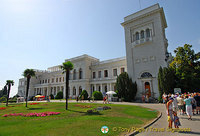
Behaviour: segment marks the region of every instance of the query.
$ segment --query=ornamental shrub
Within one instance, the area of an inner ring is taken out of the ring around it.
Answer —
[[[51,99],[54,99],[54,95],[52,94],[50,94]]]
[[[84,100],[87,100],[88,98],[88,94],[86,90],[83,90],[80,95],[80,100],[82,97],[83,96],[84,96]]]
[[[7,98],[5,97],[1,97],[0,100],[0,102],[6,102]]]
[[[59,91],[55,97],[55,99],[63,99],[63,92],[61,91]]]
[[[94,99],[95,100],[102,100],[103,98],[103,96],[101,92],[99,91],[94,91],[92,95],[92,96]]]

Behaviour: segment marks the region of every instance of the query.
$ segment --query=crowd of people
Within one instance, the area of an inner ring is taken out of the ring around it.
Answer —
[[[167,127],[172,128],[172,124],[174,123],[174,127],[177,128],[181,125],[177,112],[179,112],[180,115],[184,115],[187,114],[188,118],[188,120],[192,120],[192,116],[198,114],[200,114],[200,93],[189,93],[179,94],[181,93],[173,94],[168,94],[168,95],[164,93],[162,97],[163,101],[163,102],[166,106],[168,118],[169,126]]]

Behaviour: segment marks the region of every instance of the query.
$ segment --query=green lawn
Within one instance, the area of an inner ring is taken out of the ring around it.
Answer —
[[[104,104],[109,107],[110,105],[111,109],[102,111],[98,114],[93,115],[91,114],[87,114],[87,110],[95,108],[99,106],[104,106],[103,104],[87,103],[78,103],[82,105],[91,105],[93,108],[84,108],[73,106],[77,104],[77,103],[70,103],[68,112],[65,109],[65,103],[41,103],[37,105],[28,105],[29,108],[25,108],[25,104],[10,104],[11,107],[8,107],[4,110],[0,110],[0,136],[96,136],[105,135],[100,131],[101,127],[105,125],[109,127],[109,131],[106,135],[114,136],[119,135],[125,132],[118,131],[120,127],[123,128],[140,127],[147,123],[153,119],[157,116],[158,112],[137,106],[120,105],[110,104]],[[24,113],[43,112],[47,112],[45,111],[62,112],[58,115],[43,117],[26,117],[18,116],[2,117],[2,115],[12,113]],[[117,131],[113,131],[113,127],[117,127]],[[5,107],[5,105],[1,104],[0,107]]]

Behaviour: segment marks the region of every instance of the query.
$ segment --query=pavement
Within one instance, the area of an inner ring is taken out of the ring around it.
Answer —
[[[192,120],[188,120],[187,115],[179,115],[179,112],[178,114],[179,120],[180,118],[181,125],[179,128],[185,131],[177,132],[172,132],[175,130],[171,129],[168,129],[167,115],[166,108],[164,104],[146,103],[137,103],[119,102],[113,102],[110,104],[114,104],[131,105],[135,105],[153,109],[157,110],[162,113],[162,116],[154,123],[146,129],[145,130],[144,132],[141,132],[135,135],[140,136],[199,136],[200,134],[200,115],[196,115],[192,116]],[[51,100],[51,102],[65,102],[65,100]],[[96,101],[93,103],[104,103],[101,101]],[[77,102],[74,100],[69,100],[69,103],[73,102]],[[84,101],[87,102],[89,101]]]

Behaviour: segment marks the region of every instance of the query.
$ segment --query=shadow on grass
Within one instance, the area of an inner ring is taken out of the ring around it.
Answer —
[[[81,113],[85,115],[104,115],[98,112],[89,113],[87,112],[79,111],[68,109],[68,111],[79,113]]]
[[[87,113],[86,111],[85,115],[91,115],[89,116],[94,115],[103,115],[103,114],[99,112]]]
[[[40,110],[45,108],[29,108],[26,110]]]

